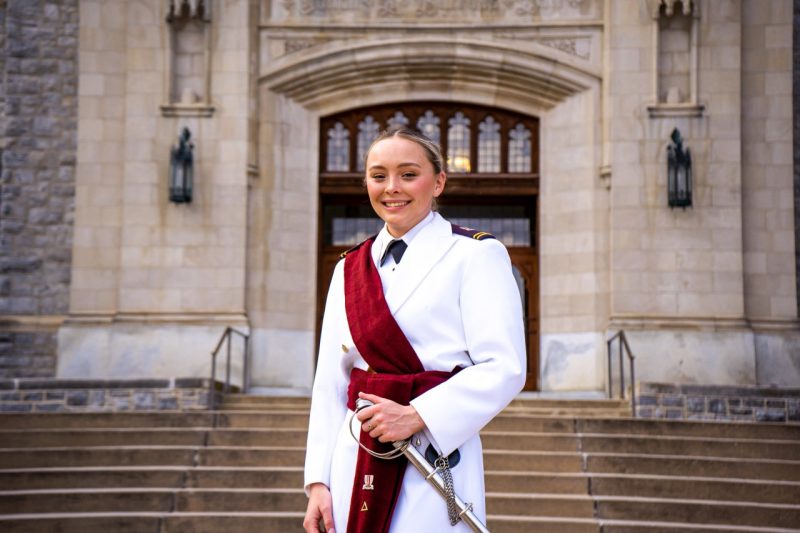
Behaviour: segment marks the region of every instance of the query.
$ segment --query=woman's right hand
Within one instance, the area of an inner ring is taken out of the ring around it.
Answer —
[[[303,526],[306,533],[318,533],[321,531],[319,525],[321,519],[324,523],[324,533],[335,533],[332,511],[332,498],[329,490],[327,486],[321,483],[315,483],[310,485],[309,490],[309,500],[306,514],[303,522]]]

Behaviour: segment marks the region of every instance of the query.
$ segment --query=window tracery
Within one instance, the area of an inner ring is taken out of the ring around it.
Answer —
[[[336,122],[333,128],[328,130],[327,154],[327,162],[326,166],[328,171],[347,171],[350,169],[349,162],[350,140],[350,132],[344,126],[343,122]]]
[[[380,124],[376,122],[371,115],[367,115],[358,125],[357,152],[357,168],[360,172],[364,170],[365,158],[367,152],[372,143],[379,134],[380,130]]]
[[[320,142],[323,149],[320,167],[322,172],[336,172],[340,179],[344,173],[352,178],[353,187],[364,169],[364,157],[369,147],[381,130],[395,124],[414,127],[439,144],[447,160],[446,171],[454,177],[487,176],[527,175],[532,179],[538,171],[538,119],[502,109],[469,104],[442,102],[386,104],[355,109],[321,119]]]
[[[501,152],[501,145],[500,126],[490,114],[486,119],[479,124],[478,145],[478,172],[500,172]]]
[[[449,172],[466,173],[471,171],[470,156],[470,120],[464,116],[463,112],[457,111],[454,116],[449,119],[447,161],[447,168]]]
[[[531,132],[523,124],[519,123],[509,132],[508,157],[508,168],[509,172],[531,172]]]
[[[417,120],[417,129],[419,130],[435,143],[440,144],[440,119],[429,109]]]

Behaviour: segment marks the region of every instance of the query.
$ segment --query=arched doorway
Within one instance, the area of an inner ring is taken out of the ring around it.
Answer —
[[[364,155],[373,139],[388,125],[400,123],[418,128],[440,144],[446,157],[448,179],[445,193],[439,200],[439,210],[444,216],[455,223],[491,232],[508,247],[524,309],[528,356],[527,390],[538,390],[539,318],[538,263],[539,123],[537,118],[501,109],[461,103],[431,101],[395,103],[356,109],[322,118],[320,122],[319,195],[320,207],[317,318],[318,339],[327,288],[340,253],[378,231],[382,224],[370,207],[362,182]]]

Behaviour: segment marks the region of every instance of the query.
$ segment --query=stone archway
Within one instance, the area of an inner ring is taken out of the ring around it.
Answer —
[[[561,129],[588,107],[590,116],[599,116],[599,70],[587,62],[569,58],[554,49],[534,43],[521,47],[508,43],[461,38],[412,36],[402,39],[337,41],[306,49],[272,60],[259,78],[259,177],[251,181],[248,283],[250,298],[248,309],[254,337],[254,384],[309,388],[313,377],[315,325],[316,272],[318,241],[317,187],[320,117],[355,107],[400,101],[438,100],[504,108],[535,116],[552,116]],[[586,182],[593,180],[595,167],[588,165],[580,171]],[[551,112],[578,97],[563,113]],[[547,172],[548,161],[544,158],[541,172]],[[546,219],[541,230],[548,231]],[[587,147],[595,140],[585,140]]]

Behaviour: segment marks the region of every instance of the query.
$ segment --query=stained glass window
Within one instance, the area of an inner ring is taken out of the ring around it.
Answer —
[[[326,167],[328,171],[349,171],[349,153],[350,145],[349,132],[341,122],[336,122],[333,128],[328,130],[327,163]]]
[[[449,119],[447,166],[449,171],[459,173],[466,173],[471,171],[470,160],[470,120],[459,110],[453,117]]]
[[[357,166],[359,171],[363,171],[364,169],[365,158],[367,151],[374,140],[379,134],[380,126],[373,118],[371,115],[367,115],[358,125],[357,152]]]
[[[405,126],[409,125],[409,120],[403,112],[397,111],[393,116],[389,118],[387,122],[389,127],[400,125]]]
[[[417,122],[417,129],[427,136],[431,140],[438,144],[440,143],[440,119],[434,114],[432,110],[427,110],[419,119]]]
[[[508,157],[508,164],[509,172],[520,172],[527,173],[531,172],[531,132],[523,124],[519,123],[509,132]]]
[[[500,131],[500,124],[496,122],[492,116],[488,116],[484,121],[479,124],[478,145],[478,172],[500,172],[500,146],[501,142]]]

